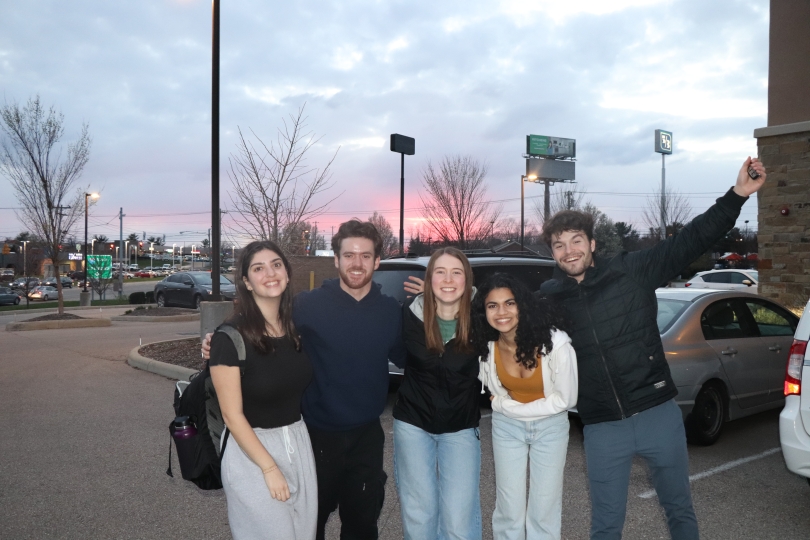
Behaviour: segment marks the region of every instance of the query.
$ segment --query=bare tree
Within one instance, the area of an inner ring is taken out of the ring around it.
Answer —
[[[550,194],[551,199],[549,203],[550,211],[551,216],[562,210],[576,210],[581,209],[586,202],[584,199],[586,195],[586,191],[580,190],[578,185],[570,183],[558,183]],[[544,197],[534,198],[534,207],[536,220],[541,229],[544,222]]]
[[[372,223],[382,237],[383,243],[382,253],[381,256],[383,259],[396,254],[399,253],[399,240],[398,236],[394,235],[391,225],[384,216],[376,211],[369,217],[368,221]]]
[[[316,202],[317,195],[333,187],[330,168],[337,155],[337,151],[322,168],[310,167],[306,160],[307,153],[322,139],[306,129],[306,118],[304,114],[305,105],[299,108],[297,114],[289,116],[289,122],[283,119],[283,128],[279,129],[276,139],[268,145],[251,129],[254,141],[248,140],[242,130],[238,129],[239,139],[236,152],[230,155],[230,175],[233,191],[229,194],[233,207],[231,214],[234,226],[240,233],[253,238],[274,240],[283,250],[288,251],[297,241],[297,228],[290,225],[310,221],[324,211],[339,195],[323,203]]]
[[[688,200],[684,195],[667,187],[664,194],[663,206],[664,204],[665,223],[667,234],[671,234],[673,230],[677,231],[690,221],[692,216],[692,210]],[[643,223],[649,228],[651,233],[661,239],[661,208],[662,204],[661,191],[659,188],[653,195],[647,198],[642,214]]]
[[[18,219],[33,233],[43,239],[47,257],[52,259],[58,292],[58,313],[64,314],[64,303],[59,268],[59,257],[63,241],[84,211],[84,190],[78,188],[75,184],[88,160],[91,142],[88,125],[83,123],[79,137],[76,141],[67,145],[64,157],[58,144],[64,133],[64,117],[52,107],[46,111],[37,96],[29,99],[26,105],[21,108],[17,103],[0,107],[0,127],[5,135],[0,150],[0,171],[9,178],[21,208],[17,212]]]
[[[491,222],[497,220],[501,207],[492,207],[486,197],[486,187],[484,183],[487,172],[487,165],[479,163],[473,156],[445,156],[437,168],[429,163],[422,175],[422,183],[427,193],[420,196],[424,207],[421,212],[431,230],[435,232],[439,240],[446,243],[456,242],[460,248],[464,249],[485,240],[491,229]]]

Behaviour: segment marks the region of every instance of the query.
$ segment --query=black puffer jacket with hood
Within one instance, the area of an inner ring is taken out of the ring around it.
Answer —
[[[670,373],[657,325],[657,302],[655,290],[679,274],[732,228],[746,199],[730,190],[703,214],[697,217],[677,234],[649,249],[630,253],[625,252],[609,259],[595,258],[593,267],[587,269],[583,280],[579,283],[556,267],[553,278],[542,285],[539,294],[564,305],[573,324],[570,334],[578,363],[579,387],[577,408],[584,425],[623,419],[672,399],[678,392]]]
[[[420,428],[432,434],[451,433],[479,426],[480,416],[479,402],[481,387],[479,379],[479,355],[472,352],[466,353],[457,350],[457,340],[455,336],[445,344],[445,351],[439,355],[427,350],[423,318],[423,294],[403,306],[403,337],[407,351],[404,379],[400,387],[393,413],[394,418]]]

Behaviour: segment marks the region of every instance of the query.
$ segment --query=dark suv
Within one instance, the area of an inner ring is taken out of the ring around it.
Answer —
[[[199,308],[201,302],[210,300],[212,285],[211,272],[194,272],[182,272],[171,275],[156,284],[154,291],[155,301],[159,307],[167,307],[171,305]],[[224,277],[220,276],[220,293],[224,300],[233,300],[236,294],[235,287],[231,281]]]
[[[467,253],[474,277],[474,285],[481,283],[494,273],[501,272],[509,274],[522,282],[532,291],[538,290],[543,282],[551,278],[556,263],[552,258],[525,256],[510,256],[490,253],[476,254]],[[410,275],[424,279],[426,268],[430,257],[418,257],[392,258],[381,261],[379,268],[374,273],[373,280],[381,285],[382,292],[397,299],[402,304],[407,299],[403,284]],[[402,369],[389,362],[389,374],[396,377],[403,375]]]

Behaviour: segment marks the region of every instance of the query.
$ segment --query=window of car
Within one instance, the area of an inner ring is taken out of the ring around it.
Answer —
[[[666,332],[690,304],[691,302],[679,300],[658,298],[658,303],[657,324],[659,329],[659,333],[662,334]]]
[[[167,282],[176,283],[182,283],[183,281],[183,274],[176,274],[168,277],[166,279]]]
[[[212,279],[210,274],[199,274],[193,276],[193,280],[199,285],[204,286],[212,286]],[[230,285],[233,283],[223,276],[220,275],[220,285]]]
[[[426,269],[412,265],[386,265],[380,267],[373,275],[373,281],[380,285],[382,293],[393,297],[403,304],[406,299],[406,294],[403,285],[409,276],[415,276],[423,280]]]
[[[704,274],[701,278],[704,282],[713,283],[730,283],[730,277],[728,272],[719,272],[715,273]]]
[[[494,264],[492,265],[480,265],[472,267],[474,278],[474,283],[479,286],[490,276],[495,273],[505,273],[515,278],[528,287],[530,291],[534,292],[540,289],[541,284],[552,277],[553,270],[553,266],[509,264]]]
[[[751,281],[749,277],[742,273],[738,272],[727,272],[730,276],[730,283],[735,284],[743,284],[743,280],[747,280]]]
[[[739,307],[735,302],[728,300],[724,300],[713,303],[705,309],[701,317],[701,327],[706,340],[740,338],[747,337],[745,332],[741,324],[742,317],[739,311]]]
[[[11,290],[7,288],[0,288],[0,294],[11,294]]]
[[[794,334],[796,325],[792,317],[784,310],[777,306],[754,300],[746,300],[746,304],[752,315],[761,336],[791,336]]]

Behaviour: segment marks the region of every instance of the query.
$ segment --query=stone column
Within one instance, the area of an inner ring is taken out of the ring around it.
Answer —
[[[768,172],[767,180],[758,195],[759,292],[764,296],[776,299],[788,307],[803,308],[810,296],[810,121],[756,129],[753,136],[758,139],[759,156]]]

